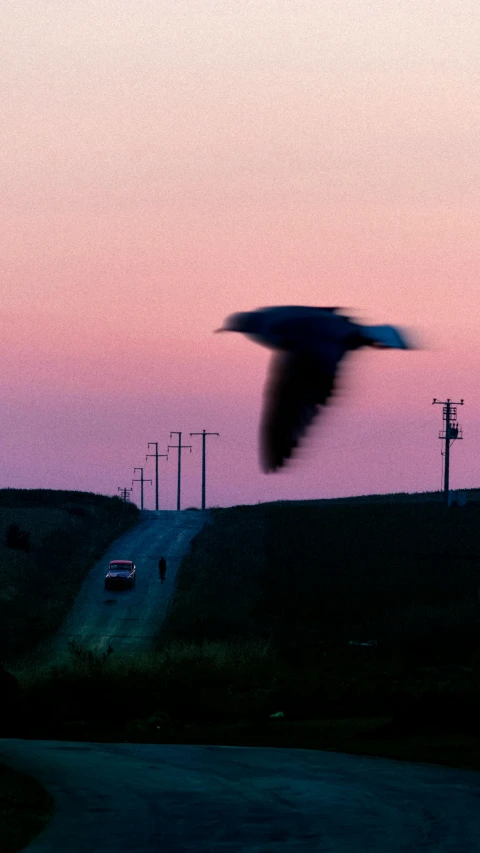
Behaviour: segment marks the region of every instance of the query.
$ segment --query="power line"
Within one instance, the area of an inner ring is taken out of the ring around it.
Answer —
[[[178,445],[174,446],[169,445],[167,449],[178,449],[178,461],[177,484],[177,511],[180,510],[181,481],[181,450],[189,448],[191,453],[191,446],[182,445],[181,441],[181,437],[182,433],[177,431],[171,431],[170,434],[170,439],[173,434],[178,435]]]
[[[206,480],[206,436],[214,435],[219,437],[219,433],[213,432],[207,432],[204,430],[201,432],[191,432],[189,436],[202,435],[202,504],[201,506],[202,510],[205,509],[205,502]]]

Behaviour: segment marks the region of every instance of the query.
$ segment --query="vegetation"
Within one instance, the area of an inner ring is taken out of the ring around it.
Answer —
[[[277,653],[296,660],[317,655],[322,647],[341,648],[350,642],[375,641],[383,653],[424,664],[467,663],[473,661],[480,638],[480,505],[445,508],[440,502],[321,502],[281,503],[214,510],[212,524],[205,527],[197,537],[177,576],[176,593],[159,641],[160,646],[168,640],[220,640],[236,637],[270,640]]]
[[[39,833],[45,826],[52,816],[54,807],[52,797],[31,777],[20,773],[0,763],[0,839],[2,853],[16,853],[28,845]]]
[[[7,528],[5,538],[5,544],[7,548],[26,551],[26,552],[30,551],[29,532],[21,530],[18,524],[11,523]]]
[[[35,671],[22,686],[19,703],[3,733],[11,736],[107,742],[207,743],[329,749],[421,761],[428,761],[480,769],[480,742],[478,738],[478,715],[480,708],[480,666],[464,667],[413,668],[380,660],[374,647],[348,647],[343,654],[330,650],[313,664],[288,665],[268,643],[241,640],[196,643],[172,642],[156,653],[116,657],[115,653],[97,655],[71,642],[71,663],[65,667]]]
[[[48,637],[59,627],[75,598],[86,575],[96,560],[100,558],[110,543],[136,522],[139,508],[118,499],[89,493],[47,490],[22,490],[0,489],[0,530],[4,530],[0,542],[0,643],[4,662],[32,649],[37,644]]]

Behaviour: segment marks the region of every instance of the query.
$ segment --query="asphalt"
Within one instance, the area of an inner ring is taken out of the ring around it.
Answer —
[[[476,853],[480,850],[480,775],[474,772],[370,758],[304,750],[210,746],[78,743],[74,742],[0,740],[0,760],[36,777],[53,796],[56,804],[55,816],[36,840],[24,850],[28,853],[161,853],[259,853],[317,851],[324,853],[405,853],[409,851]]]

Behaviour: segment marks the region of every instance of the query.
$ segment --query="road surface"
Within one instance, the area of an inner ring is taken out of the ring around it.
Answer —
[[[70,639],[95,652],[105,652],[110,645],[115,652],[142,651],[149,648],[153,636],[164,620],[174,586],[176,573],[183,556],[188,552],[192,538],[199,532],[208,517],[208,511],[172,511],[144,512],[140,523],[114,542],[99,562],[94,566],[85,579],[73,606],[59,632],[48,643],[38,648],[33,658],[29,658],[28,664],[31,668],[37,660],[57,665],[69,658],[68,643]],[[104,581],[109,561],[116,559],[133,559],[137,570],[136,586],[131,590],[113,591],[104,589]],[[158,560],[163,553],[167,562],[166,581],[161,585],[158,570]],[[15,672],[21,676],[21,671],[15,667]]]
[[[182,745],[72,743],[53,741],[29,741],[0,739],[0,760],[36,777],[55,798],[56,813],[43,832],[25,849],[25,853],[167,853],[294,853],[375,853],[411,853],[415,851],[446,853],[480,853],[480,774],[436,766],[304,750]]]

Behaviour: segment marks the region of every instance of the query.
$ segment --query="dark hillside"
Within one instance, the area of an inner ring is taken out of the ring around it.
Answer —
[[[198,536],[193,540],[190,554],[184,559],[177,575],[176,586],[166,625],[159,639],[161,647],[167,637],[173,639],[226,639],[232,637],[259,636],[268,626],[263,614],[257,618],[257,608],[262,600],[266,569],[266,551],[268,536],[264,505],[213,510],[213,525],[206,525]]]
[[[86,574],[112,541],[136,522],[139,510],[134,504],[123,503],[119,498],[80,492],[45,490],[24,490],[0,489],[0,640],[3,662],[28,651],[58,628],[76,595]]]
[[[179,573],[176,595],[171,608],[164,637],[223,639],[234,636],[271,638],[277,650],[304,649],[326,644],[346,645],[351,641],[377,641],[380,646],[429,659],[470,656],[480,637],[478,588],[480,583],[480,508],[474,504],[446,509],[441,502],[424,500],[382,501],[278,503],[213,511],[213,524],[203,529]]]
[[[268,592],[262,604],[276,614],[275,633],[278,642],[291,638],[299,642],[316,637],[324,642],[339,642],[376,640],[391,647],[423,649],[427,653],[432,642],[442,654],[465,636],[478,637],[478,589],[480,577],[480,511],[477,507],[447,508],[437,504],[373,503],[366,504],[295,508],[267,510],[268,548],[266,579]]]

